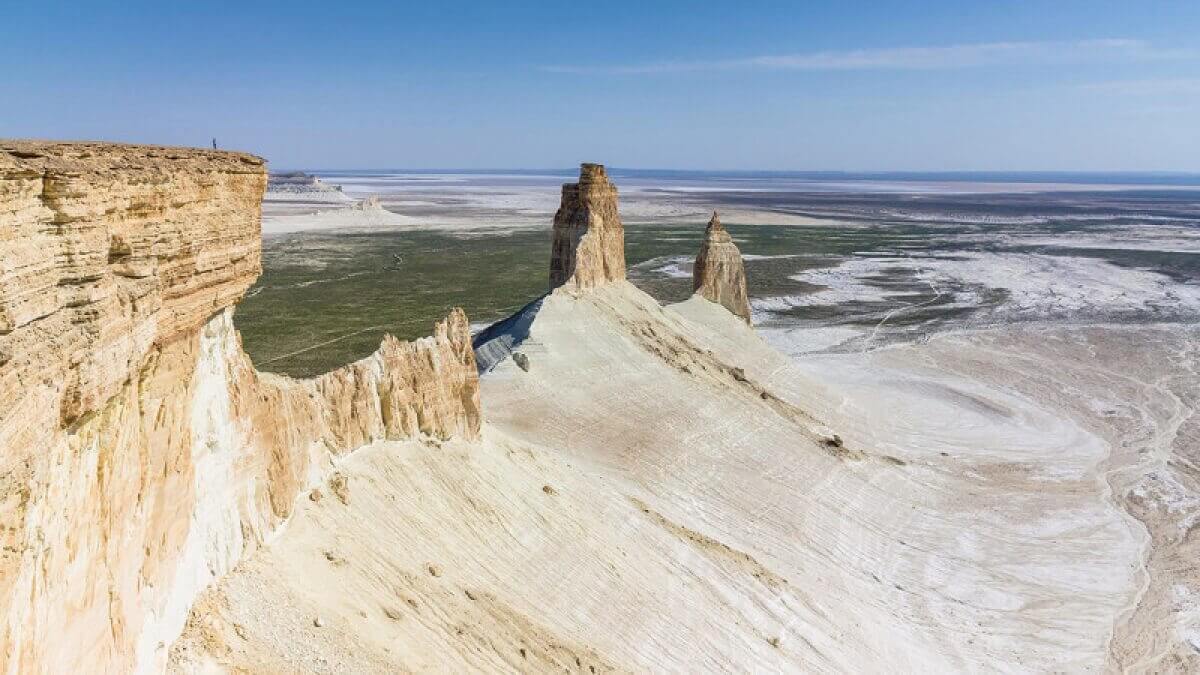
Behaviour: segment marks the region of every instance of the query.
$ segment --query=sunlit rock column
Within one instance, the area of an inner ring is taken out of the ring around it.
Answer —
[[[742,258],[728,231],[722,225],[715,210],[706,229],[704,241],[695,262],[693,274],[693,290],[710,301],[720,304],[745,321],[750,322],[750,308],[748,300],[746,277]]]
[[[624,231],[618,212],[618,195],[616,187],[610,182],[602,165],[585,163],[581,167],[579,182],[563,184],[561,205],[554,218],[552,252],[549,284],[551,291],[567,283],[585,289],[625,279]]]

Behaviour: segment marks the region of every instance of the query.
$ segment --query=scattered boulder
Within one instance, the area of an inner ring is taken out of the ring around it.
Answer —
[[[340,473],[334,473],[329,480],[329,488],[338,499],[344,504],[348,504],[349,500],[349,491],[348,478],[344,475]]]
[[[527,355],[521,352],[514,352],[512,356],[514,363],[523,371],[528,372],[530,365],[529,360]]]

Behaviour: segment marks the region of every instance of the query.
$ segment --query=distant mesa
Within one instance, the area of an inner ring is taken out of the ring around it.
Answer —
[[[318,177],[299,171],[292,172],[272,173],[268,175],[267,194],[268,198],[279,201],[293,201],[300,200],[307,201],[340,202],[350,200],[342,191],[342,186],[324,182]]]
[[[276,173],[269,174],[268,181],[268,191],[277,192],[343,191],[340,185],[327,184],[318,177],[299,171]]]
[[[549,283],[550,291],[568,284],[579,289],[586,289],[625,279],[624,229],[618,211],[618,191],[608,178],[603,165],[584,162],[581,166],[579,182],[563,184],[560,207],[554,216],[552,253]]]
[[[718,214],[715,210],[706,228],[704,240],[693,267],[693,284],[694,292],[713,302],[720,304],[745,321],[750,322],[750,307],[748,299],[746,277],[742,257],[730,234],[721,223]]]

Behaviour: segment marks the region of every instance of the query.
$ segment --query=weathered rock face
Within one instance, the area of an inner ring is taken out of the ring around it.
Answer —
[[[693,279],[693,290],[709,300],[722,305],[749,323],[751,317],[744,266],[739,250],[720,221],[715,211],[707,226],[704,241],[694,264]]]
[[[199,327],[221,308],[236,302],[259,275],[259,200],[265,184],[263,161],[243,154],[95,144],[37,144],[17,142],[0,145],[0,334],[3,340],[5,375],[0,393],[4,400],[31,383],[10,379],[21,372],[39,372],[55,356],[69,363],[60,407],[63,421],[69,423],[109,400],[152,346]]]
[[[478,382],[466,316],[457,309],[429,337],[409,343],[387,337],[374,355],[312,380],[298,380],[255,372],[232,325],[232,308],[260,272],[259,208],[267,177],[261,159],[240,153],[86,143],[0,142],[0,670],[7,672],[124,672],[160,666],[196,595],[237,563],[287,518],[297,497],[327,472],[332,457],[376,440],[419,436],[477,438],[480,430]]]
[[[563,184],[561,204],[554,218],[550,279],[550,290],[568,283],[581,290],[625,279],[624,230],[619,216],[617,188],[609,181],[603,165],[584,163],[581,167],[579,182]]]

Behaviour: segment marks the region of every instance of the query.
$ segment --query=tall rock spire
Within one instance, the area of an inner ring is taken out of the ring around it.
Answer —
[[[706,229],[705,238],[695,262],[693,274],[693,290],[710,301],[720,304],[745,321],[750,322],[750,308],[748,300],[746,277],[742,258],[728,231],[722,225],[715,210]]]
[[[603,165],[584,163],[581,167],[579,182],[563,184],[561,204],[554,218],[552,251],[549,284],[551,290],[570,282],[583,289],[625,279],[624,230],[618,211],[618,196],[616,187],[609,181]]]

